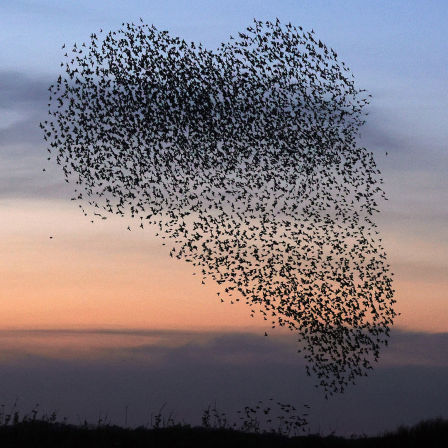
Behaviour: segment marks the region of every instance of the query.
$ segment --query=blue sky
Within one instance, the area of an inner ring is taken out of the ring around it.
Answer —
[[[439,336],[448,332],[448,231],[448,183],[446,174],[448,165],[448,82],[448,40],[447,36],[448,4],[443,1],[268,1],[138,1],[118,2],[84,1],[39,1],[0,2],[0,210],[3,226],[2,250],[5,255],[0,265],[3,290],[0,294],[6,318],[0,325],[4,330],[85,328],[140,329],[170,329],[175,333],[183,329],[211,328],[253,333],[263,329],[262,323],[250,321],[246,309],[222,309],[211,296],[212,290],[200,291],[190,268],[179,263],[172,264],[153,235],[126,231],[126,225],[116,219],[92,225],[71,201],[73,186],[65,184],[60,168],[46,162],[46,148],[38,124],[47,118],[48,87],[62,74],[60,65],[65,51],[61,47],[90,41],[90,33],[120,29],[122,23],[143,21],[188,41],[201,42],[211,50],[253,24],[253,19],[287,22],[315,32],[315,37],[334,49],[355,75],[355,87],[366,90],[372,95],[367,122],[361,130],[361,143],[373,152],[384,179],[388,202],[382,204],[377,221],[395,280],[397,310],[403,314],[395,321],[402,342],[415,333],[432,339],[431,353],[446,340]],[[446,369],[446,365],[434,366],[421,353],[411,362],[412,343],[399,343],[404,359],[398,367],[409,394],[418,387],[415,374],[405,368]],[[42,352],[40,339],[30,335],[39,362],[53,367],[59,354]],[[414,423],[416,418],[434,417],[427,405],[398,423]],[[22,375],[22,380],[12,388],[20,395],[32,387]],[[0,368],[10,369],[8,351],[0,359]],[[15,349],[28,353],[22,338],[17,336]],[[41,383],[42,393],[32,396],[39,400],[52,385]],[[371,388],[363,400],[375,400],[373,381]],[[385,364],[384,368],[384,378],[394,376]],[[383,399],[400,400],[385,391]],[[353,389],[351,400],[356,400],[356,385]],[[370,401],[373,411],[381,409]],[[183,288],[182,294],[176,287],[180,282]],[[321,422],[331,417],[321,414]]]

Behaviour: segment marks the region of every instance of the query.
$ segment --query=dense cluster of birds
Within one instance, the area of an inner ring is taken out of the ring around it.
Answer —
[[[327,393],[343,392],[345,386],[371,368],[372,357],[377,361],[381,344],[386,344],[394,317],[392,279],[373,216],[384,193],[372,153],[357,144],[358,128],[364,123],[362,111],[370,96],[355,88],[344,63],[339,63],[335,52],[300,27],[254,20],[254,25],[213,52],[143,24],[123,24],[123,30],[108,33],[102,41],[92,33],[90,46],[75,44],[65,66],[67,76],[50,87],[50,119],[40,126],[68,181],[74,178],[84,191],[75,188],[75,199],[84,199],[85,193],[97,216],[106,219],[107,212],[133,216],[142,228],[151,226],[174,243],[170,255],[193,263],[202,270],[203,280],[211,278],[224,288],[222,296],[235,301],[243,300],[266,319],[297,332],[307,362],[307,373],[314,371]]]

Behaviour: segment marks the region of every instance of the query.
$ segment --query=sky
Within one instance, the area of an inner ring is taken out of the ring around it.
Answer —
[[[130,423],[142,424],[165,403],[187,422],[200,422],[201,412],[216,401],[218,409],[228,413],[270,398],[300,406],[310,405],[308,420],[312,431],[369,434],[441,415],[447,419],[448,377],[448,184],[447,70],[448,43],[446,27],[448,5],[442,1],[266,1],[107,1],[36,1],[0,2],[0,204],[1,221],[0,298],[0,404],[11,407],[17,396],[19,409],[27,413],[36,403],[49,414],[56,409],[76,423],[77,415],[95,421],[101,411],[121,425],[128,406]],[[304,363],[297,351],[297,339],[291,331],[275,329],[265,338],[266,325],[260,317],[252,318],[244,303],[221,303],[211,282],[203,285],[191,265],[168,256],[169,251],[150,230],[128,232],[129,219],[116,217],[91,223],[72,198],[74,186],[65,182],[61,167],[47,160],[47,149],[39,124],[48,114],[48,89],[63,72],[60,66],[66,46],[89,41],[91,33],[122,29],[122,24],[140,21],[213,50],[253,24],[253,19],[286,22],[315,32],[315,37],[334,49],[354,74],[356,87],[366,89],[372,96],[367,121],[361,130],[361,143],[373,153],[383,178],[388,201],[383,202],[376,220],[394,277],[397,316],[391,334],[390,346],[384,350],[372,373],[342,394],[326,400],[305,372]]]

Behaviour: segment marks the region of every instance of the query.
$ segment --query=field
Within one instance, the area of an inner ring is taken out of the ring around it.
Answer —
[[[302,419],[295,420],[281,419],[278,428],[268,432],[260,429],[258,420],[251,417],[250,408],[246,408],[246,419],[238,426],[227,421],[224,414],[219,414],[215,407],[210,413],[210,407],[203,413],[202,426],[191,427],[188,423],[175,423],[171,417],[165,418],[160,411],[151,420],[151,427],[128,428],[115,425],[99,420],[96,425],[81,421],[79,425],[68,424],[64,421],[58,422],[55,413],[37,418],[37,413],[35,409],[21,417],[15,407],[7,414],[3,408],[0,417],[0,448],[75,448],[79,447],[86,448],[191,448],[321,448],[339,447],[364,448],[399,448],[403,447],[442,448],[448,447],[448,421],[441,418],[423,421],[410,428],[402,426],[393,432],[381,434],[375,437],[359,436],[345,438],[332,435],[324,437],[318,434],[306,434],[306,421]]]

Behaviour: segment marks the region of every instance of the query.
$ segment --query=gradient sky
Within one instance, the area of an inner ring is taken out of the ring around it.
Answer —
[[[172,397],[171,407],[182,409],[187,422],[191,413],[205,409],[219,395],[225,407],[248,405],[277,392],[278,399],[314,403],[315,413],[308,418],[324,432],[335,425],[334,415],[339,415],[338,431],[373,432],[441,414],[447,419],[448,337],[448,146],[448,82],[448,4],[444,1],[231,1],[70,1],[0,1],[0,211],[1,215],[0,368],[0,401],[8,405],[18,395],[23,408],[45,402],[49,413],[57,407],[74,416],[110,407],[121,425],[119,409],[133,405],[136,422],[142,422],[144,412],[153,411]],[[66,184],[59,166],[47,162],[46,146],[38,123],[47,117],[48,87],[62,74],[63,44],[88,43],[91,32],[119,30],[123,21],[138,23],[140,19],[187,41],[201,42],[211,50],[254,23],[253,18],[291,24],[315,31],[315,37],[334,49],[355,75],[355,85],[372,95],[367,122],[361,132],[361,143],[374,153],[389,201],[383,203],[376,219],[394,276],[396,310],[401,313],[395,322],[390,351],[386,350],[371,378],[365,378],[345,395],[326,402],[305,375],[292,332],[278,329],[270,332],[270,338],[261,338],[267,328],[260,317],[251,318],[246,305],[219,302],[214,284],[203,284],[191,265],[168,256],[169,249],[148,230],[128,232],[129,221],[116,217],[92,223],[79,210],[77,201],[71,201],[74,185]],[[142,394],[155,405],[146,409],[142,404]],[[251,387],[245,383],[254,376],[260,383]],[[156,377],[164,386],[154,386]],[[57,381],[63,371],[66,379]],[[83,388],[81,378],[90,385]]]

